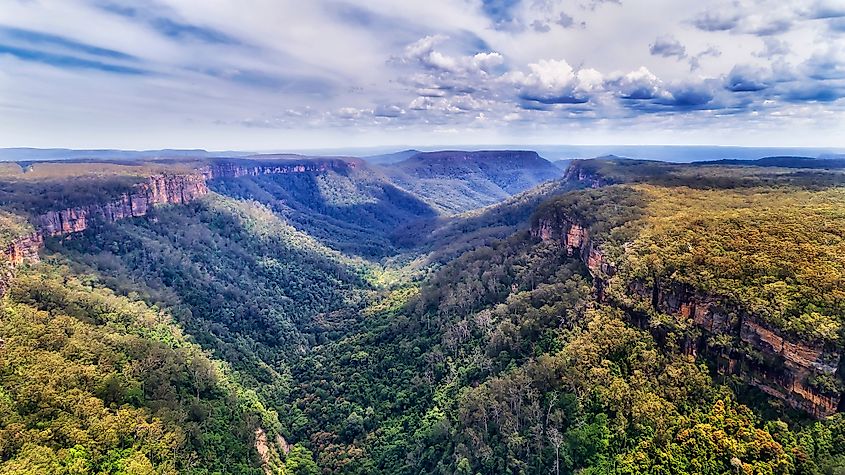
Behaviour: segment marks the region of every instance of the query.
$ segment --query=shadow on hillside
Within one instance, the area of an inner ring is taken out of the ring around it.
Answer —
[[[423,219],[431,219],[437,216],[436,211],[423,201],[389,183],[373,177],[354,177],[331,172],[317,175],[306,173],[283,174],[221,179],[210,182],[211,189],[218,193],[240,199],[254,200],[268,206],[276,213],[284,217],[291,225],[317,239],[327,246],[350,255],[371,259],[379,259],[393,255],[399,252],[390,238],[395,229]]]

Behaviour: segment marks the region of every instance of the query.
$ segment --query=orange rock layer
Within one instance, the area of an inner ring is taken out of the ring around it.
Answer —
[[[16,239],[0,252],[0,257],[9,267],[15,267],[25,262],[37,262],[39,250],[44,246],[44,237],[56,237],[84,231],[95,221],[109,223],[133,217],[146,216],[154,206],[169,204],[185,204],[209,193],[208,182],[215,179],[276,174],[301,173],[319,173],[331,170],[344,170],[357,167],[359,163],[353,160],[327,159],[299,161],[279,164],[252,164],[246,165],[242,162],[224,162],[205,167],[192,174],[164,174],[151,176],[144,182],[114,201],[47,212],[35,218],[36,233]]]
[[[701,353],[715,361],[719,373],[737,375],[750,384],[798,409],[820,418],[836,413],[845,403],[842,392],[824,393],[809,384],[811,378],[821,376],[842,379],[838,372],[843,353],[837,348],[817,342],[799,340],[772,327],[737,306],[727,304],[717,297],[700,293],[688,286],[669,282],[649,284],[642,282],[631,282],[627,284],[629,294],[652,307],[655,311],[694,323],[702,332],[697,338],[689,337],[684,346],[685,353],[695,355]],[[579,224],[567,219],[539,219],[530,232],[541,240],[559,242],[568,256],[580,256],[594,278],[598,298],[603,301],[606,279],[616,273],[614,267],[591,241],[587,231]],[[728,335],[735,344],[729,349],[709,347],[707,336]],[[758,354],[752,356],[739,349],[745,345]],[[643,325],[657,334],[661,331],[649,325]]]

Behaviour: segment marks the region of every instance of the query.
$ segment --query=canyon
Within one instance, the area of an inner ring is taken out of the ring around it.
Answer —
[[[841,382],[842,352],[833,345],[804,340],[783,333],[736,304],[668,280],[623,282],[617,271],[617,265],[608,258],[586,225],[573,218],[557,213],[550,216],[539,216],[531,226],[531,235],[538,240],[558,243],[566,255],[579,258],[593,277],[594,290],[599,302],[623,307],[633,323],[652,332],[657,341],[665,340],[668,330],[650,322],[649,314],[657,313],[671,316],[679,322],[689,322],[697,330],[684,332],[682,351],[688,355],[706,358],[722,376],[732,375],[799,410],[818,418],[833,414],[845,405],[842,390],[821,389],[810,382],[822,377]],[[38,261],[45,239],[65,236],[84,231],[94,223],[109,223],[125,219],[145,216],[158,206],[187,204],[208,194],[210,181],[272,174],[346,172],[362,165],[360,161],[343,159],[321,159],[317,160],[279,160],[259,162],[242,160],[223,160],[200,167],[189,173],[151,175],[115,200],[89,205],[49,211],[31,219],[35,231],[12,240],[0,254],[9,272],[21,264]],[[563,178],[587,188],[605,187],[613,182],[574,161]],[[713,343],[716,337],[729,338],[734,344],[720,346]],[[613,296],[625,293],[625,300]],[[615,293],[608,290],[613,286],[617,289]]]

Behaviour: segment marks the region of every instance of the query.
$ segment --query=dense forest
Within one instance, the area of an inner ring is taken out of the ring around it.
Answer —
[[[144,217],[92,223],[84,231],[47,238],[39,261],[9,268],[0,321],[0,473],[21,474],[216,474],[568,474],[845,474],[845,418],[842,414],[842,349],[845,330],[845,197],[840,170],[721,164],[681,165],[608,158],[573,162],[563,178],[503,198],[499,203],[460,214],[446,214],[437,201],[401,182],[414,179],[406,160],[393,173],[367,169],[222,177],[209,181],[210,192],[186,204],[156,206]],[[32,232],[30,188],[53,182],[17,177],[8,180],[0,222],[5,243]],[[801,350],[801,360],[820,358],[806,369],[747,335],[757,328]],[[840,401],[824,414],[808,412],[803,400],[783,387],[786,374],[814,397]],[[130,188],[138,176],[103,172],[88,178]],[[69,186],[55,189],[69,202],[90,200]],[[726,322],[721,333],[701,322],[715,314]]]

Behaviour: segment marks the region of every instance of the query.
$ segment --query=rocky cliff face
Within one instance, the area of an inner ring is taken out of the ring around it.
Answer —
[[[656,311],[692,321],[703,333],[697,337],[688,337],[685,345],[691,354],[702,354],[716,361],[722,373],[739,375],[747,382],[797,408],[817,417],[823,417],[834,413],[838,410],[843,394],[838,391],[826,392],[810,385],[810,381],[823,377],[836,379],[842,351],[832,345],[797,339],[778,330],[738,306],[696,291],[689,286],[670,283],[658,283],[649,285],[639,284],[628,285],[632,295],[637,295],[643,301],[649,300]],[[716,347],[707,345],[708,336],[728,335],[733,343],[730,347]]]
[[[94,222],[113,222],[128,218],[146,216],[155,206],[167,204],[185,204],[207,194],[209,190],[207,184],[209,180],[273,174],[298,173],[321,173],[329,170],[344,171],[357,167],[359,163],[353,160],[328,159],[324,160],[303,160],[277,163],[267,162],[252,163],[245,161],[219,162],[205,167],[192,174],[164,174],[151,176],[132,190],[113,201],[52,211],[37,216],[34,221],[36,232],[16,239],[0,252],[0,259],[9,267],[13,268],[25,262],[38,262],[38,253],[44,244],[44,238],[61,236],[83,231]]]
[[[685,351],[689,354],[706,358],[713,362],[720,373],[736,375],[748,383],[800,410],[819,418],[827,416],[845,408],[845,396],[842,391],[821,389],[810,383],[821,378],[841,380],[838,368],[845,365],[841,350],[831,345],[795,339],[770,326],[738,306],[729,304],[718,297],[697,292],[689,286],[670,282],[649,283],[635,281],[620,284],[626,287],[626,293],[653,310],[692,322],[700,331],[687,337],[683,344]],[[615,274],[615,267],[592,241],[586,229],[573,220],[559,219],[539,219],[531,230],[533,236],[542,240],[560,243],[567,255],[580,257],[594,277],[598,298],[606,301],[605,290],[608,277]],[[648,324],[647,317],[634,309],[628,308],[633,321],[652,331],[659,342],[664,337],[659,330]],[[714,336],[727,336],[733,343],[727,347],[719,347],[711,343]],[[608,303],[626,306],[617,301]]]
[[[86,230],[92,220],[99,220],[103,222],[112,222],[132,217],[145,216],[153,206],[165,204],[184,204],[208,193],[205,176],[199,175],[157,175],[150,177],[145,183],[139,184],[133,192],[123,194],[117,201],[53,211],[38,216],[36,226],[42,236],[59,236]]]
[[[579,256],[588,268],[595,279],[614,274],[614,268],[607,260],[599,248],[593,245],[586,228],[572,220],[553,220],[540,218],[531,230],[531,235],[544,241],[555,241],[560,243],[568,256]]]
[[[206,180],[275,174],[302,173],[322,173],[330,170],[342,172],[361,167],[361,160],[349,159],[322,159],[320,160],[305,160],[277,163],[266,162],[250,163],[245,160],[219,162],[202,169],[201,173]]]
[[[607,178],[602,176],[590,167],[582,160],[573,160],[570,164],[565,173],[563,179],[569,182],[579,182],[591,188],[597,188],[613,184],[613,181]]]

